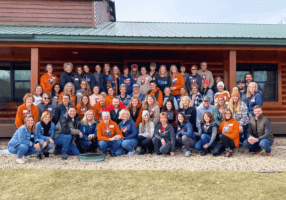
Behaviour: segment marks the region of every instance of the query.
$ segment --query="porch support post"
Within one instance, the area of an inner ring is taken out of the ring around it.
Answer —
[[[230,94],[231,92],[234,86],[235,88],[236,86],[236,51],[229,51],[229,88]]]
[[[31,48],[31,79],[30,92],[33,94],[35,86],[39,83],[39,73],[40,61],[39,48]]]

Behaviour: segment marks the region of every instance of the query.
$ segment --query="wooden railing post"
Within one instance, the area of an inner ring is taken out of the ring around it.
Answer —
[[[33,94],[35,86],[39,83],[39,73],[40,61],[39,48],[31,48],[31,77],[30,92]]]
[[[237,65],[236,60],[236,51],[229,51],[229,90],[231,94],[233,87],[236,87],[236,63]]]

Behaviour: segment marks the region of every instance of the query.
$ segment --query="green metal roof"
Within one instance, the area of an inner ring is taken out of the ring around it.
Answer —
[[[0,41],[47,42],[72,43],[103,43],[126,44],[154,44],[177,45],[279,45],[283,46],[286,45],[286,25],[276,24],[236,24],[204,23],[170,23],[136,22],[110,22],[97,27],[46,27],[38,26],[0,26]]]

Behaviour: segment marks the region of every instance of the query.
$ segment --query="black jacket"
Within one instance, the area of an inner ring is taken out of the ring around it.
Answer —
[[[87,81],[90,87],[91,92],[92,91],[94,86],[98,85],[97,84],[96,80],[94,76],[94,74],[90,73],[86,74],[83,76],[83,79]]]
[[[175,148],[175,141],[176,141],[175,137],[175,133],[173,128],[171,124],[168,124],[166,128],[165,128],[163,132],[161,132],[162,124],[160,123],[159,122],[156,126],[153,137],[154,139],[154,137],[160,140],[163,139],[164,139],[166,143],[169,142],[171,142],[171,148],[170,152],[174,152]]]
[[[73,120],[69,117],[67,113],[62,116],[61,116],[60,120],[56,126],[55,130],[55,134],[54,138],[56,138],[59,134],[63,133],[64,134],[71,134],[73,137],[73,141],[75,141],[80,132],[79,128],[80,120],[80,115],[77,113]]]
[[[55,114],[52,120],[52,121],[56,126],[59,121],[61,116],[62,115],[66,114],[66,110],[67,112],[66,108],[62,102],[58,104],[55,108]],[[67,107],[72,104],[69,103]]]
[[[190,107],[187,109],[181,109],[180,107],[179,112],[180,113],[181,113],[186,116],[190,123],[192,124],[194,132],[197,132],[196,121],[196,108],[194,107]]]
[[[121,110],[122,109],[118,109],[118,110],[117,114],[114,110],[110,110],[110,114],[111,120],[117,123],[118,124],[123,120],[119,119],[119,114]]]
[[[75,91],[79,90],[80,88],[81,90],[80,83],[81,85],[82,76],[75,73],[73,76],[73,82],[75,87]]]
[[[60,86],[63,91],[64,89],[64,85],[65,87],[66,83],[71,82],[73,83],[73,75],[71,73],[67,73],[65,70],[61,75],[60,78]]]

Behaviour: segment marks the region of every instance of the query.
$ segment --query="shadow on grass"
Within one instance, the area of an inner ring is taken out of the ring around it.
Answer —
[[[286,199],[286,173],[272,174],[263,174],[243,172],[181,172],[159,171],[115,171],[109,170],[105,171],[57,170],[25,169],[0,169],[0,199],[233,199]]]

